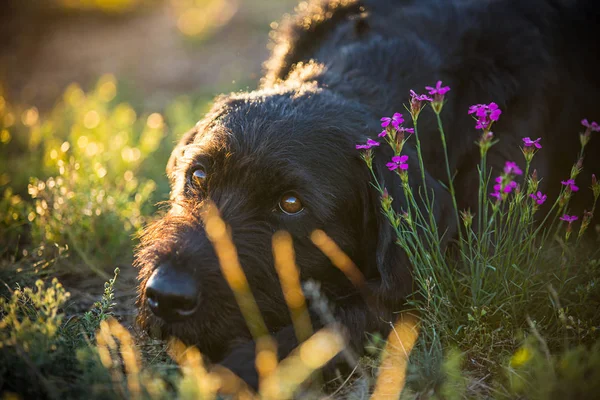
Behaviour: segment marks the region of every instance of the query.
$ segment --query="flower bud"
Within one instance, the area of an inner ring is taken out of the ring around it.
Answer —
[[[576,164],[572,166],[571,174],[570,177],[571,179],[575,179],[583,169],[583,157],[579,158]]]
[[[460,212],[461,217],[463,221],[464,226],[468,229],[472,224],[472,222],[474,215],[471,213],[470,208],[469,210],[465,210]]]
[[[593,213],[588,211],[584,211],[583,215],[582,224],[578,233],[578,238],[582,237],[585,232],[590,224],[593,217]]]
[[[596,202],[599,196],[600,198],[600,184],[597,179],[595,174],[592,174],[592,183],[591,188],[593,192],[594,199]]]
[[[537,169],[534,169],[529,179],[529,184],[528,193],[534,193],[537,191],[539,183]]]
[[[588,144],[590,140],[590,136],[591,130],[587,129],[585,133],[580,134],[580,141],[582,149]]]
[[[391,210],[391,206],[393,199],[389,194],[386,188],[384,188],[384,191],[381,197],[381,204],[383,209],[386,214]]]
[[[371,149],[367,149],[367,150],[361,153],[361,157],[365,162],[370,170],[371,168],[372,170],[373,154]]]

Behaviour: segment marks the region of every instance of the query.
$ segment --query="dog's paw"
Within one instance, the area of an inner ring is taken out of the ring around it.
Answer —
[[[252,389],[257,390],[258,388],[259,379],[255,364],[255,351],[253,346],[243,346],[235,349],[219,363],[219,365],[228,369],[247,384]]]

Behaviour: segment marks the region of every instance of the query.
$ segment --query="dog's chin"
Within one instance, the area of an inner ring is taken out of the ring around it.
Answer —
[[[205,318],[198,311],[184,321],[172,322],[167,322],[153,315],[150,310],[145,307],[139,312],[138,325],[152,338],[163,340],[177,339],[187,346],[196,346],[203,355],[213,362],[217,362],[225,356],[234,343],[251,340],[250,331],[239,327],[247,327],[242,317],[225,313],[219,318]]]

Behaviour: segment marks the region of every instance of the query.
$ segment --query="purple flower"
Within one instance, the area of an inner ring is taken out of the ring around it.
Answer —
[[[420,101],[418,102],[425,101],[433,101],[433,98],[430,97],[425,94],[420,95],[415,92],[415,91],[411,89],[410,92],[411,97],[411,101]]]
[[[587,119],[583,119],[581,122],[582,125],[591,131],[600,132],[600,124],[594,121],[590,123]]]
[[[400,132],[404,132],[413,134],[414,132],[414,128],[409,128],[399,127],[397,130]]]
[[[397,170],[395,169],[407,170],[409,166],[408,165],[407,163],[408,157],[407,155],[404,155],[400,156],[393,156],[391,160],[393,161],[386,164],[386,165],[390,171]]]
[[[384,129],[378,134],[378,137],[385,137],[387,135],[387,131],[388,130]]]
[[[499,200],[501,199],[501,194],[498,192],[494,192],[490,193],[490,196],[495,198]]]
[[[444,87],[440,86],[442,85],[442,81],[437,81],[436,85],[435,87],[427,86],[426,85],[425,89],[428,90],[430,95],[435,95],[444,96],[449,90],[450,92],[450,87],[446,86]]]
[[[475,114],[477,120],[476,129],[482,129],[486,130],[489,129],[493,121],[498,121],[500,116],[502,112],[496,103],[493,102],[487,105],[485,104],[476,104],[469,107],[468,114]]]
[[[570,180],[562,181],[561,180],[561,184],[567,186],[568,189],[573,192],[577,192],[579,189],[580,188],[576,185],[574,180],[572,179],[568,179]]]
[[[355,146],[357,150],[362,149],[369,149],[380,145],[380,143],[374,140],[370,139],[368,139],[366,143],[367,144],[363,144],[357,145]]]
[[[579,219],[578,218],[577,216],[570,216],[566,214],[564,214],[564,215],[560,217],[560,220],[568,222],[569,224]]]
[[[507,175],[513,174],[514,175],[522,175],[523,173],[519,166],[514,162],[510,161],[506,161],[504,169],[504,173]]]
[[[476,129],[480,129],[484,130],[488,128],[490,124],[486,117],[482,117],[478,119],[476,125]]]
[[[500,116],[502,112],[496,103],[493,102],[488,105],[489,116],[490,120],[494,121],[498,121]]]
[[[547,199],[547,195],[541,193],[543,192],[539,191],[535,194],[530,194],[530,197],[535,200],[535,201],[538,205],[542,205],[546,200]]]
[[[485,112],[485,109],[486,106],[482,104],[474,104],[476,105],[471,105],[469,108],[468,114],[471,114],[476,113],[477,116],[477,114],[481,108],[483,108]]]
[[[493,187],[495,192],[498,193],[509,193],[518,186],[516,182],[511,180],[505,181],[505,177],[499,176],[495,179],[496,184]]]
[[[541,139],[541,137],[536,139],[532,141],[529,137],[525,137],[522,139],[524,143],[525,148],[526,147],[537,147],[535,148],[540,149],[542,148],[541,144],[539,144],[539,142]]]
[[[391,124],[394,128],[398,128],[398,126],[404,122],[404,120],[401,113],[394,113],[392,117],[383,117],[380,119],[381,123],[381,127],[386,127]]]

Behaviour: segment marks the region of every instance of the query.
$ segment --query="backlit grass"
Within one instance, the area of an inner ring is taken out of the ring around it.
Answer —
[[[2,390],[26,398],[214,398],[226,395],[253,398],[317,397],[321,388],[318,370],[337,354],[353,362],[355,355],[349,350],[324,295],[315,283],[300,282],[290,235],[281,232],[274,236],[273,247],[277,268],[298,336],[307,341],[284,360],[276,360],[273,339],[264,325],[237,259],[227,228],[214,208],[205,213],[207,230],[225,267],[223,271],[257,341],[257,366],[261,376],[259,393],[254,393],[224,368],[207,364],[199,350],[174,341],[160,344],[118,321],[115,281],[129,265],[136,232],[150,219],[156,202],[166,198],[167,186],[163,169],[176,135],[193,125],[191,102],[177,101],[166,112],[141,114],[119,98],[116,79],[106,75],[89,94],[72,85],[52,112],[42,115],[34,108],[19,109],[0,96],[0,246],[3,287],[0,300],[0,367]],[[565,220],[570,197],[578,195],[567,182],[557,199],[543,199],[555,205],[546,219],[539,214],[538,179],[528,165],[537,150],[524,145],[524,158],[504,170],[482,175],[478,210],[455,209],[454,217],[462,228],[455,244],[446,252],[441,245],[444,233],[427,211],[435,200],[420,179],[409,184],[402,149],[407,140],[418,149],[418,118],[421,113],[434,113],[439,122],[440,146],[444,146],[443,106],[435,101],[412,104],[412,127],[402,130],[389,127],[378,143],[392,146],[398,159],[386,160],[400,175],[408,205],[400,211],[386,189],[373,180],[381,195],[382,207],[413,265],[414,292],[386,338],[364,335],[369,355],[361,358],[350,378],[327,383],[335,398],[408,398],[520,398],[543,399],[590,398],[600,392],[600,291],[600,265],[596,248],[585,239],[585,214],[575,221]],[[87,312],[67,313],[70,296],[56,277],[71,276],[96,280],[101,297]],[[360,270],[323,231],[311,235],[314,244],[368,297]],[[496,139],[488,135],[493,120],[490,112],[480,131],[481,171],[486,171],[485,155]],[[307,309],[320,313],[327,326],[314,330],[306,313]],[[499,176],[497,196],[488,196],[486,182]],[[600,185],[581,182],[581,191],[592,190],[596,201],[600,193]],[[575,154],[571,179],[578,179],[577,159],[586,155],[583,138],[581,154]],[[363,147],[366,168],[372,168],[373,152]],[[522,175],[521,186],[511,185]],[[449,178],[448,192],[455,194]]]

